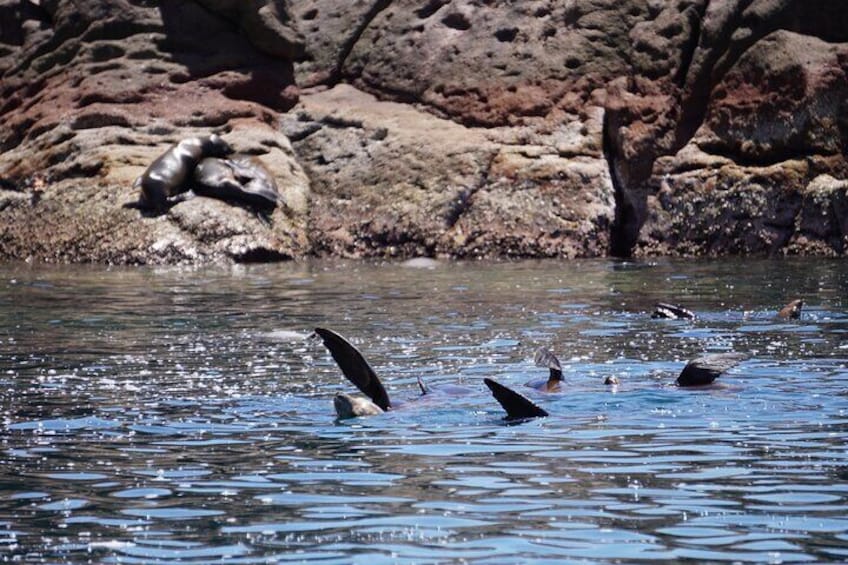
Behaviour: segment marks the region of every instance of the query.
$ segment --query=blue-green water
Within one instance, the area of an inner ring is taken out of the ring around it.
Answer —
[[[443,264],[433,269],[353,262],[266,265],[193,269],[0,266],[0,438],[0,561],[96,563],[516,563],[599,563],[669,560],[733,562],[818,562],[848,560],[848,263],[834,259],[629,263],[600,261]],[[398,401],[416,397],[418,375],[432,384],[460,382],[473,390],[466,396],[408,403],[404,409],[373,417],[336,422],[331,402],[335,391],[354,392],[319,341],[304,338],[316,325],[335,329],[358,345]],[[693,391],[670,386],[687,359],[705,352],[745,351],[750,357],[719,379],[722,385]],[[490,376],[525,393],[551,413],[550,417],[509,426],[481,380]],[[538,346],[550,347],[564,364],[565,393],[545,395],[521,385],[546,373],[532,364]],[[651,320],[652,305],[661,300],[682,304],[699,314],[695,321]],[[775,310],[797,296],[807,301],[800,321],[777,320]],[[616,389],[602,384],[609,374],[622,380]]]

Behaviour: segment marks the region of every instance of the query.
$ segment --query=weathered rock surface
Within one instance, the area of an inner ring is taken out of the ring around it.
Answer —
[[[294,158],[289,141],[276,127],[276,117],[296,102],[291,60],[274,58],[259,51],[248,39],[261,22],[242,22],[239,29],[227,18],[192,2],[169,3],[161,8],[148,7],[148,3],[113,0],[89,0],[82,2],[4,3],[3,12],[7,17],[16,4],[26,6],[19,34],[2,37],[18,43],[2,61],[3,77],[0,114],[0,256],[51,261],[96,261],[122,263],[165,263],[228,260],[247,261],[299,257],[308,250],[305,235],[308,180]],[[184,137],[220,132],[237,151],[258,156],[274,172],[285,202],[266,223],[248,210],[199,196],[178,204],[163,216],[153,217],[133,207],[139,196],[132,183],[159,154]],[[294,55],[300,47],[279,37],[275,44]]]
[[[517,256],[596,256],[605,252],[613,209],[612,187],[597,141],[600,137],[600,107],[585,133],[562,134],[560,141],[574,151],[566,158],[548,144],[532,144],[514,139],[515,131],[467,127],[397,102],[382,102],[349,86],[341,84],[330,90],[302,97],[300,104],[286,116],[283,126],[312,181],[311,222],[310,236],[315,253],[352,256],[386,255]]]
[[[819,39],[784,31],[773,32],[749,48],[714,88],[703,123],[686,146],[673,157],[660,158],[650,181],[649,215],[636,247],[637,253],[725,254],[730,253],[788,253],[845,254],[848,235],[839,214],[844,211],[845,192],[831,175],[846,179],[845,145],[848,140],[848,44],[832,44]]]
[[[579,256],[671,254],[777,253],[846,254],[848,12],[838,0],[629,0],[482,2],[474,0],[315,0],[293,3],[276,0],[189,0],[162,4],[139,0],[0,0],[0,257],[44,260],[149,263],[268,260],[327,254],[350,256]],[[247,209],[203,197],[188,199],[157,218],[131,207],[138,195],[131,183],[159,153],[183,137],[219,132],[239,151],[259,156],[274,173],[285,202],[266,223]]]

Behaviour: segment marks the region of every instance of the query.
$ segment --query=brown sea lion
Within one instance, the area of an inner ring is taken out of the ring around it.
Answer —
[[[169,198],[188,191],[191,187],[189,182],[199,162],[205,157],[223,157],[233,152],[229,144],[217,134],[187,138],[174,145],[157,158],[135,182],[134,186],[142,188],[138,206],[161,212],[167,208]]]
[[[225,200],[242,202],[260,210],[273,210],[277,205],[279,196],[276,184],[271,174],[258,159],[244,157],[236,159],[204,158],[198,165],[194,172],[194,192],[200,195]]]
[[[244,156],[243,157],[235,158],[229,160],[236,176],[243,185],[246,192],[250,194],[255,195],[257,199],[263,199],[268,207],[275,207],[278,203],[280,199],[278,187],[272,174],[258,157]]]
[[[790,302],[786,305],[778,312],[777,316],[782,319],[799,319],[803,305],[803,299],[795,299]]]

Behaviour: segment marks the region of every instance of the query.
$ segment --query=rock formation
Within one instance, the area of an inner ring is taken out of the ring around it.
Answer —
[[[788,253],[845,254],[848,250],[848,101],[848,13],[838,0],[586,0],[521,2],[465,0],[316,0],[288,3],[281,0],[189,0],[162,3],[139,0],[0,0],[0,257],[56,261],[154,263],[275,260],[313,255],[376,256],[531,256],[560,257],[667,254]],[[133,181],[156,156],[182,137],[215,132],[241,152],[259,156],[275,175],[284,202],[267,223],[245,208],[199,196],[178,204],[159,217],[135,209]]]

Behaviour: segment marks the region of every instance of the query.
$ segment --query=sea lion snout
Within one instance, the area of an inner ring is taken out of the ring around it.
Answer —
[[[231,154],[235,151],[230,144],[217,134],[212,134],[204,138],[202,138],[203,156],[208,157],[224,157]]]
[[[380,414],[384,412],[381,408],[369,400],[353,396],[340,392],[333,398],[333,404],[339,419],[345,419],[364,416],[368,416]]]

